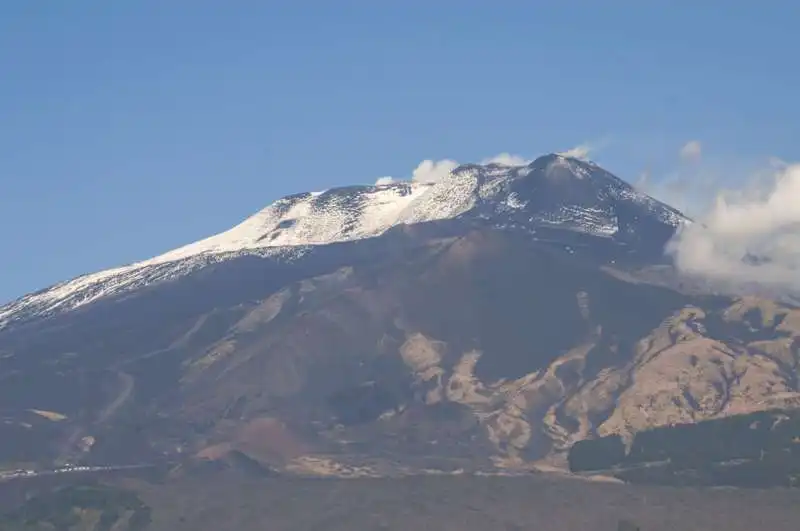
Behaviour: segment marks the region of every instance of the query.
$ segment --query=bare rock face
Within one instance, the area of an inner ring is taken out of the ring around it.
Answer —
[[[300,196],[280,202],[233,231],[142,264],[90,276],[31,295],[3,308],[0,335],[0,402],[2,409],[0,463],[79,461],[122,464],[193,456],[207,460],[252,461],[295,473],[352,476],[563,466],[565,453],[577,440],[618,433],[626,440],[648,428],[800,404],[797,380],[800,310],[765,299],[720,297],[679,290],[673,282],[652,283],[641,267],[669,268],[658,251],[684,218],[594,165],[549,155],[523,168],[464,166],[438,187],[346,190],[322,196]],[[319,243],[318,218],[291,219],[303,209],[326,213],[325,231],[346,212],[350,229]],[[263,243],[306,235],[313,244],[279,251]],[[380,218],[370,198],[402,197]]]

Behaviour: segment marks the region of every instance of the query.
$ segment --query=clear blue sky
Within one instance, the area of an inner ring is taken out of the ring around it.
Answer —
[[[390,0],[334,1],[83,0],[54,2],[0,1],[0,223],[3,241],[0,302],[83,273],[145,258],[229,227],[279,197],[294,192],[374,180],[383,175],[407,176],[422,158],[476,160],[505,151],[531,157],[588,141],[612,140],[594,159],[629,180],[647,164],[657,166],[689,139],[701,139],[705,148],[742,157],[774,155],[797,159],[800,128],[798,36],[800,5],[789,1],[568,1]]]

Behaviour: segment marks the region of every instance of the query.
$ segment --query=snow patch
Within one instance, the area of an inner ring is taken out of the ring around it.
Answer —
[[[118,295],[149,285],[182,277],[209,265],[245,255],[269,257],[288,262],[299,258],[316,246],[375,237],[398,225],[459,218],[466,215],[493,220],[496,227],[516,227],[521,224],[534,231],[537,224],[553,225],[608,238],[620,231],[615,211],[617,203],[635,203],[646,216],[675,227],[689,222],[679,212],[635,190],[625,182],[592,163],[560,155],[551,155],[540,160],[547,161],[546,174],[554,164],[559,170],[559,186],[571,187],[570,175],[577,185],[597,190],[596,205],[559,204],[555,197],[551,206],[532,208],[528,200],[537,189],[537,160],[527,166],[511,165],[523,162],[516,160],[493,161],[485,165],[464,165],[444,171],[434,180],[395,181],[381,180],[376,186],[356,186],[290,196],[279,200],[229,230],[140,262],[84,276],[26,296],[0,308],[0,330],[14,322],[43,317],[84,306],[103,298]],[[527,221],[516,220],[521,211]],[[520,186],[529,191],[520,195]]]

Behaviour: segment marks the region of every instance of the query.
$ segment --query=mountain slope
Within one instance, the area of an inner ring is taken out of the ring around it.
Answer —
[[[4,308],[6,327],[0,331],[0,400],[2,411],[0,463],[77,461],[123,464],[192,457],[215,460],[239,455],[285,471],[337,475],[380,475],[408,471],[566,466],[566,452],[577,440],[619,434],[626,442],[643,430],[678,422],[690,422],[767,409],[797,407],[800,312],[788,306],[756,298],[735,299],[682,292],[669,285],[650,285],[636,271],[640,265],[665,264],[660,251],[685,218],[593,164],[550,154],[525,167],[463,166],[437,184],[406,183],[349,189],[284,199],[228,232],[133,266],[82,278],[26,297]]]

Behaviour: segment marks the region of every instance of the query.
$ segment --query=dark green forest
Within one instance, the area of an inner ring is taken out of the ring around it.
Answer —
[[[622,439],[616,435],[582,441],[575,444],[569,454],[570,469],[574,472],[593,472],[606,471],[619,478],[634,483],[648,483],[670,485],[734,486],[759,488],[772,487],[795,487],[800,485],[800,412],[774,410],[730,417],[691,424],[664,427],[637,433],[627,453]]]
[[[110,486],[97,484],[84,484],[57,488],[32,497],[16,510],[0,515],[0,529],[4,531],[29,531],[50,529],[61,530],[84,529],[94,531],[122,530],[127,531],[144,531],[151,522],[151,510],[132,492]]]

